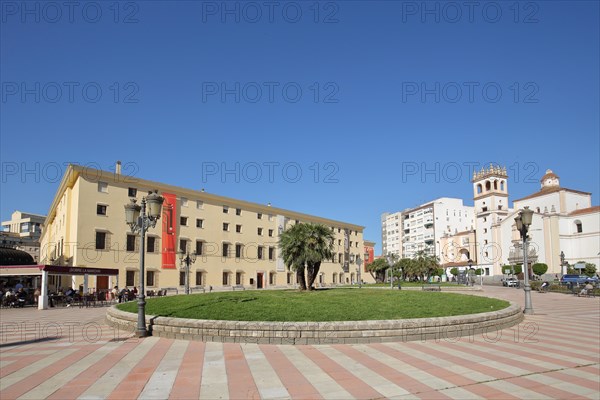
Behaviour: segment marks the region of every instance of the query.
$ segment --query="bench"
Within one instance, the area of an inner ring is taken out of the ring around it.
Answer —
[[[423,291],[441,291],[441,285],[431,284],[429,285],[423,285],[422,288]]]
[[[190,287],[190,293],[199,292],[205,293],[206,291],[205,287],[203,286],[198,286],[194,287]]]
[[[245,287],[242,285],[236,285],[232,286],[232,288],[233,291],[238,290],[245,290]]]

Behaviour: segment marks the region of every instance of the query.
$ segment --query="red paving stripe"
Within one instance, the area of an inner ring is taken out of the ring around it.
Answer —
[[[277,346],[271,345],[259,345],[259,347],[271,365],[290,395],[292,399],[322,399],[321,395],[314,387],[302,374],[288,358],[281,352]]]
[[[50,355],[44,354],[42,355],[34,355],[22,357],[10,364],[0,368],[0,379],[27,366],[33,363],[49,356]],[[6,358],[3,354],[2,359],[6,360]]]
[[[199,399],[201,384],[205,350],[205,343],[192,341],[188,346],[172,388],[169,399],[185,400],[188,399]]]
[[[547,376],[566,382],[600,392],[600,377],[598,377],[596,381],[593,381],[585,378],[579,377],[559,371],[554,371],[544,374]],[[580,369],[579,368],[574,370],[576,371]]]
[[[101,347],[103,345],[91,345],[83,348],[56,362],[18,382],[10,386],[0,393],[0,398],[5,399],[10,399],[17,398],[31,390],[40,384],[44,382],[74,363],[80,360]]]
[[[127,342],[115,349],[104,357],[76,376],[70,381],[64,385],[47,399],[51,399],[60,400],[70,398],[77,398],[83,393],[101,377],[113,367],[125,356],[137,346],[142,341]]]
[[[466,360],[461,358],[437,351],[433,347],[422,346],[418,350],[424,353],[450,362],[454,365],[461,366],[491,377],[497,379],[502,379],[514,376],[499,369],[497,369],[481,364],[475,364],[471,361]],[[516,397],[483,384],[479,384],[474,380],[475,384],[464,387],[462,388],[478,395],[487,398],[497,398],[516,399]],[[443,378],[459,386],[463,386],[454,381],[454,376],[457,373],[452,372],[451,375],[447,375]]]
[[[335,362],[312,346],[299,346],[298,349],[306,356],[326,373],[355,398],[383,398],[384,396],[375,390],[369,385],[351,373],[342,366]]]
[[[334,345],[332,347],[363,365],[372,371],[400,387],[411,393],[430,392],[433,388],[414,379],[408,375],[398,371],[352,347],[341,345]],[[369,346],[404,362],[406,362],[412,366],[416,366],[416,364],[423,365],[422,361],[412,357],[408,357],[404,352],[399,358],[394,354],[389,354],[389,348],[380,344],[374,344]],[[448,399],[449,397],[439,392],[438,398],[443,398]],[[471,383],[474,382],[466,378],[462,378],[463,382],[467,382]],[[446,378],[433,374],[431,374],[442,379]],[[411,361],[407,361],[407,358],[411,358]]]
[[[166,353],[173,343],[173,339],[164,339],[162,338],[157,341],[149,352],[138,363],[123,380],[111,393],[107,399],[117,400],[138,398],[144,387]]]
[[[573,399],[576,395],[570,392],[565,391],[554,387],[550,385],[540,383],[535,380],[535,377],[528,378],[522,377],[517,377],[506,380],[507,382],[512,383],[545,396],[557,399]]]
[[[240,344],[224,343],[223,348],[224,358],[228,380],[229,397],[233,399],[259,399],[260,395]]]

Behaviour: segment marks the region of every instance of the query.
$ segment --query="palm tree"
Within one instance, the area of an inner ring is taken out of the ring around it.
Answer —
[[[332,229],[320,224],[306,224],[306,250],[307,255],[306,259],[307,277],[307,286],[309,290],[313,290],[313,284],[319,272],[321,263],[324,260],[332,259],[333,251],[334,235]]]
[[[300,223],[294,225],[281,234],[279,240],[279,246],[284,262],[290,270],[295,271],[301,290],[313,290],[313,284],[319,272],[322,261],[332,258],[334,237],[333,231],[329,228],[320,224]]]
[[[306,282],[304,273],[306,260],[304,239],[305,237],[305,228],[304,224],[296,224],[280,234],[278,246],[279,246],[283,260],[288,269],[295,272],[301,290],[306,290]]]

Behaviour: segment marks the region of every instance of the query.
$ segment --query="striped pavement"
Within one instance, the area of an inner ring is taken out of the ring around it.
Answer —
[[[58,308],[41,311],[34,309],[1,309],[0,318],[0,399],[260,399],[565,399],[600,399],[600,298],[578,298],[565,294],[533,292],[534,315],[528,315],[520,325],[500,331],[457,338],[449,337],[438,340],[347,345],[277,345],[192,342],[153,337],[138,339],[107,326],[104,321],[105,308]],[[481,294],[523,303],[523,290],[489,286]]]

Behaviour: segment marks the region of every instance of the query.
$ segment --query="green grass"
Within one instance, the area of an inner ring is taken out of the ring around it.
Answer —
[[[493,311],[505,308],[510,304],[506,301],[483,297],[450,293],[430,292],[396,291],[345,289],[318,290],[311,292],[301,292],[292,290],[223,292],[175,296],[147,299],[146,313],[150,315],[197,319],[253,321],[343,321],[399,319],[465,315]],[[122,311],[137,312],[137,302],[130,302],[118,306]]]

